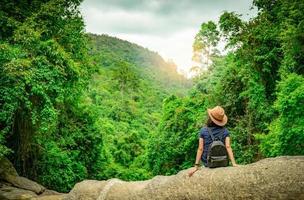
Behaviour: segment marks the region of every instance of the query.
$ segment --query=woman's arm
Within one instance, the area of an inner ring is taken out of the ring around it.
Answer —
[[[200,161],[203,153],[204,141],[203,137],[202,139],[201,137],[199,140],[199,146],[197,150],[195,165],[195,169],[194,167],[188,174],[190,176],[192,176],[199,168]]]
[[[225,144],[229,158],[230,158],[232,165],[233,166],[238,166],[235,161],[235,160],[232,149],[230,143],[230,137],[226,137],[225,140]]]
[[[203,152],[204,143],[204,139],[202,138],[200,138],[199,141],[199,146],[197,150],[196,159],[195,164],[197,164],[195,165],[200,164],[201,159]]]

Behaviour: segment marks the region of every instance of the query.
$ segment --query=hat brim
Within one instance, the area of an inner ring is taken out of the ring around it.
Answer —
[[[211,109],[207,109],[208,114],[210,118],[215,124],[219,126],[223,126],[226,125],[226,124],[228,120],[228,116],[227,118],[226,113],[224,116],[222,121],[221,119],[221,121],[214,118],[211,113]]]

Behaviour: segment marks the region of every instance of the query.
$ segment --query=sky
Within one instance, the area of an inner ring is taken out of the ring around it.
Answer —
[[[252,0],[84,0],[80,9],[85,22],[87,32],[98,34],[106,34],[120,38],[140,45],[158,53],[166,60],[173,60],[177,65],[180,72],[188,73],[192,65],[192,45],[195,35],[199,30],[202,23],[210,20],[217,21],[224,11],[233,11],[243,15],[243,19],[249,19],[256,14],[256,10],[252,9]]]

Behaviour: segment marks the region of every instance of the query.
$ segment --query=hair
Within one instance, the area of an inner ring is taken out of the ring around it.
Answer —
[[[211,119],[209,115],[208,116],[206,124],[207,127],[222,127],[217,125],[211,120]]]

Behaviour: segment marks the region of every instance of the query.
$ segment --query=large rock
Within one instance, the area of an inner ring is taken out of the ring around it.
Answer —
[[[176,175],[170,176],[157,176],[151,180],[132,182],[125,182],[117,179],[113,179],[106,181],[95,181],[89,180],[83,181],[75,185],[75,186],[68,195],[64,196],[64,200],[143,200],[147,199],[168,200],[197,200],[211,200],[223,199],[227,200],[250,199],[260,200],[269,199],[292,199],[297,200],[304,199],[304,156],[296,157],[282,157],[265,159],[253,164],[237,167],[231,167],[212,169],[204,168],[195,173],[192,177],[188,177],[187,170],[182,171]]]
[[[3,157],[0,161],[0,179],[12,184],[14,186],[22,189],[29,190],[36,193],[37,194],[41,194],[43,191],[44,193],[45,188],[39,184],[24,177],[22,177],[18,176],[18,174],[12,164],[9,160]]]
[[[2,187],[0,187],[0,199],[3,200],[29,200],[37,196],[34,192],[18,188],[7,185],[2,185]]]
[[[3,178],[7,175],[18,176],[18,174],[13,165],[7,158],[3,157],[1,158],[0,159],[0,179],[5,179]]]
[[[63,195],[53,195],[43,196],[39,196],[35,198],[30,199],[33,200],[63,200],[65,199],[65,195],[61,194]]]
[[[44,192],[45,190],[45,188],[39,184],[24,177],[8,175],[6,175],[4,180],[16,187],[31,191],[37,193],[35,194],[40,194]]]

